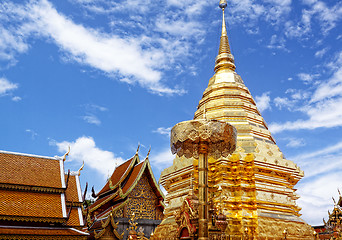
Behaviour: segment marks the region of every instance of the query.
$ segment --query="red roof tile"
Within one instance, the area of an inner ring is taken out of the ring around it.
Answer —
[[[11,216],[23,216],[32,217],[55,218],[63,218],[61,198],[61,194],[56,194],[36,192],[26,192],[12,191],[0,190],[0,215]]]
[[[66,197],[66,201],[69,202],[80,202],[78,195],[76,179],[76,176],[74,176],[70,175],[69,178],[68,186],[65,193]],[[67,179],[67,173],[65,176],[65,182]]]
[[[57,188],[62,188],[61,180],[60,165],[60,161],[41,157],[29,156],[21,155],[13,153],[6,153],[0,152],[0,183],[34,186]]]
[[[134,168],[128,180],[122,189],[124,194],[128,191],[131,186],[136,182],[138,176],[141,169],[144,165],[144,162],[142,162],[140,163],[134,167]]]
[[[76,227],[77,226],[81,226],[78,212],[78,208],[73,207],[70,213],[70,214],[69,218],[67,222],[67,225],[70,226]],[[67,213],[69,213],[69,207],[67,210]]]

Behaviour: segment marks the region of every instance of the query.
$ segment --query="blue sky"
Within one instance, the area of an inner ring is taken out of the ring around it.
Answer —
[[[0,149],[10,151],[49,156],[63,155],[70,144],[71,152],[65,166],[76,171],[85,160],[85,167],[81,176],[83,187],[86,181],[98,191],[115,166],[134,154],[139,142],[141,159],[146,156],[148,149],[152,147],[150,158],[157,179],[164,168],[172,165],[172,157],[169,148],[169,131],[172,126],[181,121],[192,119],[198,103],[213,73],[214,61],[218,51],[221,23],[221,11],[218,7],[218,0],[115,0],[74,0],[54,1],[50,0],[14,1],[3,0],[0,4],[0,102],[2,111],[0,121]],[[333,207],[332,196],[338,198],[337,188],[341,187],[342,157],[342,0],[229,0],[226,15],[230,45],[235,58],[237,70],[254,97],[280,148],[288,159],[295,161],[305,172],[305,176],[296,187],[301,197],[297,202],[302,208],[303,217],[309,224],[322,224],[322,217],[327,218],[327,210]]]

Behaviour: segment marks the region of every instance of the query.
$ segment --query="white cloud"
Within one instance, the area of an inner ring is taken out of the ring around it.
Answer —
[[[287,98],[285,97],[276,97],[274,100],[274,102],[275,106],[279,108],[280,110],[284,107],[288,108],[288,109],[292,108],[293,104],[294,103]]]
[[[326,99],[330,99],[334,97],[342,97],[342,51],[341,51],[338,56],[338,57],[334,63],[331,63],[336,70],[331,78],[327,81],[323,82],[319,85],[312,98],[312,102],[315,102],[320,101]]]
[[[301,38],[309,33],[312,33],[312,25],[318,25],[322,33],[326,35],[330,30],[336,27],[337,22],[342,19],[342,4],[339,2],[334,5],[330,7],[324,2],[315,0],[316,1],[303,1],[309,8],[307,9],[303,9],[302,12],[301,20],[296,22],[291,20],[286,22],[285,26],[286,32],[287,37],[297,37]]]
[[[105,107],[95,104],[85,104],[84,106],[86,110],[91,111],[99,111],[104,112],[109,110]]]
[[[335,144],[335,145],[324,148],[313,152],[302,154],[299,155],[290,159],[292,159],[300,161],[307,160],[311,161],[312,160],[310,159],[317,158],[320,156],[325,156],[329,154],[337,153],[342,152],[342,142],[339,142]],[[319,163],[321,162],[319,161],[318,161]]]
[[[289,51],[286,48],[285,42],[286,43],[285,39],[283,37],[279,37],[279,36],[275,34],[273,35],[272,35],[269,45],[267,45],[267,48],[274,49],[279,49]]]
[[[82,117],[83,120],[90,124],[94,124],[98,126],[101,125],[101,122],[98,117],[92,114],[88,114],[88,115]]]
[[[158,133],[162,135],[165,135],[170,136],[171,127],[166,128],[162,127],[160,127],[156,130],[153,130],[154,133]]]
[[[16,53],[23,53],[27,51],[29,47],[25,42],[22,36],[14,34],[10,31],[6,29],[0,24],[0,60],[3,60],[8,61],[12,66],[16,61],[14,55],[16,55]],[[1,12],[1,5],[0,7],[0,14]]]
[[[338,142],[337,144],[312,152],[301,154],[290,158],[299,164],[301,168],[305,172],[305,176],[296,186],[301,197],[298,201],[298,205],[302,207],[302,211],[301,212],[306,221],[314,225],[318,225],[323,224],[322,219],[323,217],[327,219],[327,210],[332,210],[333,204],[331,197],[337,195],[337,188],[341,188],[342,186],[340,179],[342,172],[342,142]]]
[[[27,38],[32,36],[46,39],[53,42],[67,55],[69,59],[102,71],[110,76],[114,76],[120,80],[132,84],[137,83],[155,93],[160,94],[183,94],[185,91],[183,89],[167,87],[162,81],[162,69],[168,65],[168,58],[177,57],[174,52],[170,53],[165,53],[164,49],[155,44],[156,41],[154,36],[117,35],[108,33],[73,22],[71,19],[58,12],[48,0],[32,0],[26,5],[18,5],[6,2],[0,6],[5,9],[4,12],[14,21],[8,21],[8,25],[7,29],[3,29],[4,34],[0,38],[0,42],[4,44],[2,54],[10,54],[9,58],[14,58],[13,54],[10,50],[4,51],[7,49],[16,49],[16,52],[22,52],[27,50],[27,46],[21,39]]]
[[[14,96],[13,98],[12,96],[12,101],[17,102],[22,100],[22,98],[18,96]]]
[[[31,139],[35,140],[33,139],[37,138],[35,137],[39,135],[33,130],[31,129],[26,129],[25,132],[29,133],[31,135]]]
[[[301,138],[288,138],[284,140],[288,141],[287,142],[286,146],[290,147],[295,148],[299,147],[304,146],[306,145],[305,140]]]
[[[201,25],[199,22],[189,21],[183,19],[173,20],[168,17],[162,16],[160,16],[156,22],[156,26],[159,32],[165,32],[171,35],[178,35],[184,37],[196,38],[198,36],[202,36],[204,35],[204,31],[202,30]]]
[[[325,55],[328,50],[328,47],[326,47],[320,50],[315,53],[315,57],[320,58],[321,58]]]
[[[326,128],[330,128],[335,127],[342,126],[342,108],[340,107],[342,104],[342,98],[331,100],[325,100],[313,105],[306,105],[300,110],[307,115],[308,119],[305,120],[301,119],[294,121],[288,121],[284,123],[271,123],[269,126],[271,132],[276,133],[281,132],[287,130],[310,129],[314,129],[323,127]]]
[[[264,93],[260,96],[256,96],[255,98],[256,102],[256,104],[260,112],[262,112],[266,110],[271,108],[270,103],[270,99],[271,101],[269,94],[270,96],[270,92],[266,92]]]
[[[103,175],[105,179],[109,173],[114,172],[115,164],[120,164],[125,161],[120,157],[116,157],[113,152],[103,150],[97,147],[95,142],[92,137],[86,137],[84,136],[79,138],[72,142],[67,141],[59,142],[51,142],[51,144],[57,146],[59,153],[63,154],[68,151],[70,145],[70,151],[69,155],[68,160],[78,162],[76,163],[81,163],[84,161],[86,166],[94,169]]]
[[[301,212],[303,214],[303,218],[311,225],[323,225],[323,217],[326,221],[328,217],[327,210],[332,211],[334,204],[331,197],[335,197],[336,200],[338,195],[337,188],[341,188],[340,179],[342,171],[338,172],[320,176],[315,179],[308,181],[303,180],[296,185],[298,189],[298,194],[302,197],[297,200],[297,204],[302,208]]]
[[[309,84],[310,83],[315,79],[316,79],[321,75],[317,74],[312,74],[304,73],[300,73],[296,76],[298,76],[300,80],[304,82],[305,84]]]
[[[342,52],[340,52],[336,60],[328,65],[332,65],[334,71],[331,77],[325,81],[320,81],[321,83],[315,86],[313,93],[309,97],[308,92],[304,92],[298,96],[294,103],[296,103],[296,111],[300,111],[306,115],[308,119],[300,119],[293,121],[288,121],[284,123],[272,123],[269,125],[271,132],[275,133],[287,130],[310,129],[323,128],[341,127],[342,125]],[[278,98],[278,106],[285,106],[285,101],[281,101]],[[314,75],[308,75],[307,82],[312,81]],[[298,104],[298,100],[302,99],[303,101]],[[297,97],[294,94],[292,98]]]
[[[167,167],[171,166],[175,157],[171,152],[170,148],[168,147],[161,151],[156,153],[151,152],[150,159],[151,163],[156,167],[159,169],[164,169]]]
[[[12,91],[18,88],[18,84],[12,83],[5,78],[0,78],[0,96],[6,95],[10,93]]]
[[[109,110],[105,107],[95,104],[86,104],[82,105],[86,111],[86,115],[82,116],[82,119],[88,123],[90,124],[101,125],[101,121],[97,115],[97,113],[101,112],[105,112]]]

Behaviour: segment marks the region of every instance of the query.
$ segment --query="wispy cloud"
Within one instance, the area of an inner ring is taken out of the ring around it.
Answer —
[[[14,90],[18,88],[18,84],[16,84],[11,82],[5,78],[0,78],[0,96],[4,96],[9,94]]]
[[[305,171],[305,177],[297,184],[298,192],[301,196],[297,203],[303,208],[301,212],[308,219],[306,219],[310,224],[317,225],[322,224],[322,219],[323,217],[327,218],[327,211],[333,209],[333,203],[330,197],[337,195],[337,189],[342,187],[340,179],[342,172],[342,142],[340,141],[334,145],[312,152],[305,153],[289,158],[300,164],[301,169]]]
[[[155,93],[160,94],[183,94],[185,91],[179,88],[169,88],[162,81],[162,68],[167,65],[168,57],[174,53],[165,54],[164,49],[155,45],[156,41],[151,42],[155,37],[143,35],[137,36],[117,35],[108,33],[76,23],[71,19],[56,10],[52,4],[46,0],[31,0],[28,4],[24,5],[15,4],[7,2],[1,4],[0,8],[12,21],[7,21],[5,25],[0,26],[5,34],[1,36],[4,40],[0,41],[3,45],[0,49],[3,55],[10,54],[13,59],[16,53],[20,53],[26,51],[28,47],[24,40],[31,36],[51,40],[72,60],[81,64],[86,65],[99,70],[122,81],[132,84],[137,83]]]
[[[287,145],[287,147],[296,148],[301,147],[306,145],[305,140],[302,138],[291,138],[293,137],[284,139],[286,141],[287,141],[286,147]]]
[[[340,52],[334,61],[329,64],[333,71],[332,76],[325,81],[320,81],[320,83],[313,86],[314,90],[308,98],[308,91],[305,96],[298,95],[298,99],[292,98],[292,104],[294,110],[304,113],[307,117],[307,119],[300,119],[293,121],[288,121],[284,123],[270,123],[270,130],[274,133],[281,132],[287,130],[309,129],[338,127],[342,126],[342,108],[340,107],[342,104],[342,52]],[[276,103],[279,107],[286,106],[286,99],[282,99],[278,98]],[[312,76],[308,75],[308,82],[312,82]],[[293,103],[298,103],[301,97],[303,97],[299,105],[294,105]]]
[[[170,136],[171,127],[166,128],[164,127],[160,127],[155,130],[153,130],[154,133],[158,133],[158,134]]]
[[[89,114],[85,116],[82,116],[82,119],[88,123],[90,124],[94,124],[98,126],[101,125],[101,122],[98,117],[92,114]]]
[[[264,93],[260,96],[256,96],[255,98],[256,102],[256,104],[260,112],[262,112],[266,110],[271,108],[270,102],[271,100],[270,96],[270,92],[266,92]]]
[[[113,172],[116,163],[119,164],[123,163],[124,160],[120,157],[116,157],[115,154],[109,151],[103,150],[96,146],[94,139],[90,137],[83,136],[71,142],[67,141],[58,142],[54,141],[51,141],[50,144],[56,146],[61,154],[63,154],[68,151],[70,145],[69,161],[74,161],[80,163],[85,162],[85,165],[96,170],[105,177],[107,177],[107,174]]]
[[[85,109],[86,113],[86,115],[82,116],[82,119],[88,123],[91,124],[97,125],[97,126],[101,125],[101,121],[97,115],[100,112],[105,112],[109,110],[105,107],[95,104],[85,104],[81,106]]]
[[[338,2],[334,5],[330,7],[324,2],[316,0],[304,0],[303,2],[307,7],[302,10],[302,15],[300,21],[294,21],[290,20],[286,22],[285,27],[286,31],[286,35],[291,38],[294,37],[301,38],[309,33],[312,33],[312,29],[313,25],[319,25],[321,32],[326,35],[330,30],[336,27],[337,22],[342,19],[342,6],[341,2]]]
[[[38,135],[34,130],[30,129],[26,129],[25,132],[31,135],[31,139],[34,140]]]
[[[286,39],[285,41],[284,37],[281,37],[275,34],[271,37],[269,45],[267,45],[267,48],[274,49],[280,49],[285,51],[289,51],[288,50],[286,47]]]
[[[316,79],[321,75],[317,74],[312,74],[304,73],[300,73],[296,76],[298,76],[298,78],[306,84],[312,83],[311,82],[315,79]]]
[[[327,52],[329,50],[328,47],[326,47],[320,50],[315,53],[315,57],[320,58],[322,58]]]
[[[171,152],[170,148],[168,147],[156,153],[151,152],[150,160],[154,167],[156,167],[161,170],[172,165],[173,164],[173,160],[175,157]]]
[[[87,111],[93,111],[91,112],[99,111],[104,112],[109,110],[106,107],[95,104],[85,104],[84,106]]]

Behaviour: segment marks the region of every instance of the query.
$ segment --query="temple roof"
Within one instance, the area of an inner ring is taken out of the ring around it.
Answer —
[[[77,172],[73,172],[66,174],[64,171],[64,162],[65,158],[55,157],[46,157],[27,154],[0,151],[0,219],[3,225],[19,225],[23,223],[32,227],[41,227],[48,231],[53,230],[42,227],[53,223],[61,227],[63,223],[66,229],[71,226],[79,227],[84,225],[82,211],[82,204],[83,200],[79,178],[80,172],[83,166]],[[34,228],[23,228],[23,232],[32,232]],[[17,230],[22,228],[17,226]],[[10,227],[8,231],[12,231]],[[5,227],[1,229],[4,231]]]
[[[70,175],[68,181],[68,186],[65,192],[67,202],[72,202],[74,203],[79,202],[83,202],[79,181],[77,180],[77,176],[73,175]],[[67,174],[65,174],[65,181],[67,181]]]
[[[0,151],[0,163],[1,161],[0,170],[1,171],[0,178],[0,183],[5,184],[13,184],[17,185],[41,187],[50,188],[61,188],[65,187],[64,182],[64,172],[63,165],[60,159],[43,157],[39,156],[29,155]]]
[[[36,192],[12,191],[0,190],[0,218],[2,218],[1,216],[15,217],[42,218],[62,218],[66,216],[66,211],[63,212],[62,204],[63,205],[62,199],[60,194],[56,194]]]
[[[116,167],[113,173],[110,178],[112,185],[110,188],[110,184],[109,179],[107,182],[97,195],[97,196],[101,196],[102,194],[106,193],[111,190],[115,188],[124,181],[127,176],[133,167],[139,162],[139,158],[137,154],[131,158],[120,165]]]
[[[120,206],[125,201],[127,196],[134,188],[142,176],[144,172],[148,175],[149,182],[154,192],[161,202],[164,198],[164,196],[157,183],[154,177],[148,158],[148,157],[143,161],[141,163],[137,154],[136,155],[122,164],[116,168],[111,176],[105,185],[102,189],[97,195],[98,197],[94,203],[89,207],[91,212],[101,208],[101,212],[98,216],[102,217],[107,213],[112,212],[108,209],[114,210],[113,209]],[[111,204],[107,206],[107,202],[111,202]]]

